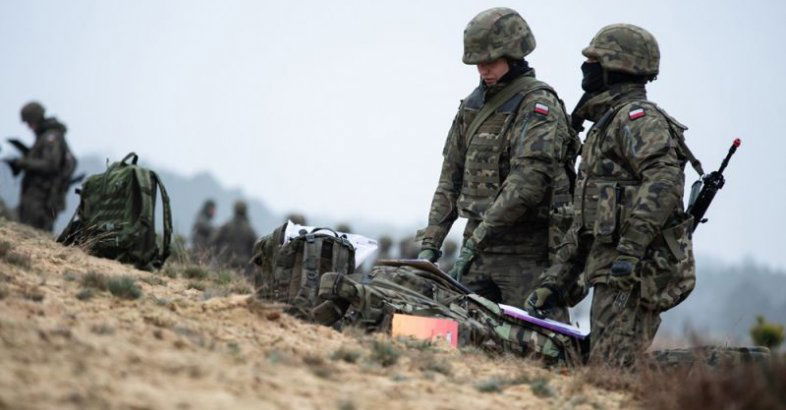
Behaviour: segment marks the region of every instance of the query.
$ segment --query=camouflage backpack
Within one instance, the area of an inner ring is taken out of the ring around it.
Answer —
[[[278,228],[271,234],[260,239],[254,247],[253,262],[261,267],[254,280],[257,297],[290,305],[286,312],[305,319],[313,319],[313,309],[323,301],[317,296],[321,276],[327,272],[353,273],[355,268],[355,249],[345,236],[327,228],[316,228],[309,232],[301,230],[299,235],[285,242],[286,223]]]
[[[68,245],[83,246],[93,255],[131,264],[140,269],[148,270],[161,267],[169,255],[172,230],[171,212],[168,194],[156,173],[137,165],[138,157],[135,153],[130,153],[122,161],[114,163],[103,173],[90,176],[77,192],[81,198],[79,206],[71,221],[58,238],[58,242]],[[157,191],[160,191],[163,207],[163,240],[161,246],[157,243],[155,228],[155,210]]]

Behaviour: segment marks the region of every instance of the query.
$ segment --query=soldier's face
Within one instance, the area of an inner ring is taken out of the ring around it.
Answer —
[[[477,68],[480,75],[485,84],[490,86],[496,84],[509,70],[509,66],[507,60],[504,58],[500,58],[489,62],[477,64]]]

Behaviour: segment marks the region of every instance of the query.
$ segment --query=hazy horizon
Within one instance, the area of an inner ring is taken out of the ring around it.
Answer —
[[[238,187],[282,214],[292,210],[349,221],[355,218],[414,228],[424,225],[441,164],[441,147],[458,103],[477,83],[476,70],[460,63],[462,29],[477,12],[500,3],[473,1],[429,2],[317,2],[65,1],[6,1],[0,4],[0,28],[8,57],[0,69],[6,85],[0,99],[0,135],[32,136],[19,121],[19,107],[31,99],[39,100],[69,127],[69,144],[78,155],[94,154],[117,159],[132,149],[154,165],[186,175],[209,172],[228,187]],[[786,201],[786,165],[780,160],[785,147],[775,123],[784,107],[786,88],[778,76],[786,72],[786,61],[779,53],[785,33],[786,3],[761,0],[743,8],[739,3],[667,1],[640,5],[617,1],[555,3],[515,2],[504,4],[520,11],[532,28],[539,46],[528,59],[540,78],[554,86],[570,109],[580,97],[580,51],[603,25],[619,22],[639,24],[652,32],[659,41],[662,55],[661,76],[649,86],[649,97],[690,128],[687,141],[708,170],[716,168],[734,137],[741,137],[744,144],[728,169],[727,185],[717,197],[694,241],[697,252],[737,262],[747,257],[778,268],[786,267],[781,235],[786,228],[781,202]],[[688,186],[697,177],[692,170],[686,170]],[[0,156],[13,152],[6,144]]]

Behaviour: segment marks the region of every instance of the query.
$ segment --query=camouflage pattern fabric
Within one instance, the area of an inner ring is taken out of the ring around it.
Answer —
[[[244,271],[250,270],[249,262],[252,256],[252,251],[257,240],[257,236],[249,221],[244,207],[236,207],[233,218],[218,229],[211,240],[211,244],[219,260],[229,266]]]
[[[689,295],[695,284],[695,266],[688,228],[693,221],[683,211],[682,198],[685,177],[683,171],[686,160],[682,131],[687,129],[647,99],[643,84],[613,85],[609,90],[590,99],[582,109],[584,117],[595,122],[584,144],[574,202],[576,206],[573,223],[556,254],[556,263],[545,272],[540,283],[562,290],[562,301],[575,302],[584,295],[580,291],[578,297],[569,294],[583,271],[583,282],[598,289],[607,283],[611,266],[619,255],[628,255],[641,259],[634,274],[639,283],[634,292],[604,286],[594,297],[603,299],[593,303],[593,318],[602,322],[592,324],[594,342],[609,360],[621,354],[647,349],[657,328],[659,313],[676,305]],[[607,342],[601,331],[595,336],[595,327],[620,322],[645,321],[632,330],[620,330],[622,336],[609,335],[615,342]],[[626,309],[616,310],[601,305],[615,300],[617,296],[631,299]]]
[[[359,325],[371,330],[388,331],[393,313],[453,319],[459,323],[459,346],[475,345],[495,352],[509,352],[533,358],[542,359],[551,364],[564,363],[572,359],[573,345],[569,338],[504,316],[498,305],[478,295],[466,295],[425,271],[409,266],[376,266],[366,275],[359,274],[349,275],[327,274],[323,276],[320,288],[320,297],[346,302],[350,305],[344,323]]]
[[[420,234],[423,248],[439,249],[455,220],[460,216],[469,219],[464,235],[465,240],[472,238],[476,244],[480,255],[491,254],[499,261],[509,261],[512,265],[502,271],[511,272],[521,258],[526,261],[544,261],[549,259],[549,231],[552,224],[552,211],[570,204],[573,166],[580,142],[568,127],[563,105],[550,87],[534,78],[534,70],[530,70],[522,75],[531,79],[528,87],[514,96],[483,122],[473,136],[466,135],[469,126],[488,99],[506,87],[503,83],[488,87],[482,84],[462,103],[451,128],[444,148],[442,172],[433,198],[429,216],[429,224]],[[525,297],[532,284],[516,279],[516,287],[502,290],[502,301],[508,303],[504,295],[521,295],[517,299]]]
[[[464,32],[464,46],[463,63],[468,64],[476,64],[490,62],[502,57],[506,57],[516,60],[523,58],[535,49],[536,43],[534,36],[525,20],[513,9],[501,7],[486,10],[480,13],[469,22]]]
[[[24,171],[18,213],[20,222],[45,231],[52,231],[55,219],[65,206],[65,192],[61,175],[66,160],[66,156],[71,154],[65,139],[66,127],[55,118],[48,118],[39,125],[36,131],[36,140],[26,155],[18,160],[17,164]]]
[[[637,26],[628,24],[614,24],[602,28],[591,41],[589,46],[582,50],[583,55],[598,61],[604,69],[608,71],[619,72],[637,75],[657,75],[659,71],[660,52],[658,44],[654,37],[647,31]]]
[[[771,360],[771,353],[769,349],[763,346],[743,347],[700,346],[691,348],[680,348],[656,350],[646,354],[653,365],[667,368],[682,367],[707,366],[713,368],[718,368],[749,363],[763,363]]]
[[[208,201],[203,206],[197,216],[193,226],[191,235],[192,247],[195,251],[206,251],[210,246],[210,241],[212,236],[214,235],[215,229],[212,222],[213,218],[214,203],[212,201]]]

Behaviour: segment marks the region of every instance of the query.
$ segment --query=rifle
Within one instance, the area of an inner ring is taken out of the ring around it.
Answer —
[[[28,154],[30,148],[18,139],[10,136],[7,140],[11,145],[19,151],[22,157]],[[9,158],[2,160],[7,163],[11,170],[14,177],[18,176],[22,170],[17,164],[15,159]]]
[[[733,155],[741,144],[741,140],[737,137],[733,142],[719,169],[710,173],[711,174],[701,176],[700,179],[692,184],[687,213],[693,216],[694,220],[691,232],[694,232],[700,223],[705,223],[708,219],[704,218],[705,214],[718,191],[723,188],[725,181],[723,173]]]

